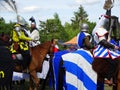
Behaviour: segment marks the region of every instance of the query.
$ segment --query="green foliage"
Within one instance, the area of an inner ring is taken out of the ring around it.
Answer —
[[[96,25],[96,24],[97,23],[93,22],[88,21],[87,23],[89,26],[89,32],[91,35],[94,28]]]
[[[81,4],[80,7],[79,7],[77,12],[74,12],[74,18],[73,16],[71,20],[72,22],[72,26],[74,30],[79,29],[80,29],[81,24],[86,21],[88,21],[88,17],[87,13],[82,6]]]
[[[69,40],[75,36],[79,33],[79,30],[78,29],[74,30],[71,24],[67,23],[65,23],[64,27],[66,32],[68,35],[68,36],[65,40],[65,41]]]
[[[11,23],[6,23],[4,19],[5,18],[0,18],[0,33],[4,32],[6,34],[10,34],[10,33],[13,28],[14,23],[10,22]]]
[[[95,25],[95,23],[88,21],[88,17],[87,13],[81,5],[80,6],[78,9],[79,10],[74,12],[74,16],[71,19],[72,23],[70,23],[66,22],[63,26],[61,23],[61,19],[60,21],[59,16],[56,12],[53,16],[55,17],[53,18],[48,19],[45,21],[40,21],[39,19],[39,28],[38,26],[40,33],[39,31],[40,35],[40,41],[42,42],[46,42],[44,41],[50,40],[54,38],[55,38],[61,41],[65,42],[71,39],[75,36],[80,32],[80,27],[81,23],[86,22],[89,26],[90,33],[91,33]],[[10,32],[14,27],[13,25],[15,24],[12,22],[8,23],[7,24],[3,18],[0,18],[0,33],[4,32],[5,33],[10,34]]]
[[[66,22],[63,26],[61,23],[61,19],[60,21],[59,16],[56,12],[53,16],[55,17],[53,18],[48,19],[45,21],[39,21],[39,28],[38,26],[40,33],[39,31],[40,35],[40,41],[42,42],[46,42],[44,41],[50,40],[54,38],[59,40],[65,42],[71,39],[75,36],[80,32],[80,27],[82,23],[87,23],[89,25],[89,29],[90,33],[91,34],[94,27],[95,27],[96,23],[92,22],[91,23],[88,19],[88,15],[87,13],[81,5],[80,6],[78,9],[79,10],[74,12],[74,16],[71,19],[72,23],[70,23]],[[12,22],[8,23],[7,24],[3,18],[0,18],[0,33],[4,32],[5,33],[10,34],[10,32],[14,27],[13,25],[15,24]]]
[[[40,21],[40,26],[39,24],[40,28],[40,34],[42,41],[43,42],[47,40],[52,40],[50,39],[54,38],[58,39],[63,40],[68,37],[67,33],[66,33],[64,28],[61,23],[61,22],[57,13],[56,14],[55,12],[54,17],[53,19],[47,19],[46,22],[42,21]]]

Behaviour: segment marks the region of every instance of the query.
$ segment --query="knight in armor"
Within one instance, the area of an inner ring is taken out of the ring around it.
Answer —
[[[34,18],[35,17],[31,17],[29,20],[31,21],[31,30],[30,37],[35,41],[31,41],[30,43],[30,47],[34,47],[40,44],[40,37],[39,32],[36,26],[36,22]]]
[[[112,76],[115,71],[117,67],[117,62],[118,64],[117,60],[114,60],[114,59],[119,57],[120,55],[120,53],[116,52],[119,50],[119,47],[109,42],[111,41],[108,40],[108,36],[109,34],[107,29],[109,24],[109,19],[110,17],[106,15],[103,15],[100,20],[99,25],[100,26],[96,28],[96,26],[92,33],[97,46],[98,47],[94,50],[93,55],[94,53],[94,58],[102,58],[108,61],[111,65],[109,72],[107,72],[105,79],[107,82],[105,83],[111,84],[111,81],[110,81],[112,77]]]
[[[92,43],[92,38],[90,34],[88,33],[89,29],[89,26],[85,23],[83,23],[81,27],[81,31],[77,36],[77,41],[78,39],[77,43],[78,41],[78,46],[79,48],[83,48],[87,50],[90,50],[94,48],[94,45]]]
[[[25,69],[29,63],[31,59],[31,58],[28,45],[28,41],[32,41],[33,39],[29,37],[26,36],[25,33],[24,29],[25,25],[25,23],[19,20],[18,23],[15,24],[14,28],[11,33],[12,42],[11,49],[10,49],[13,54],[18,54],[18,53],[22,54],[23,60],[22,59],[23,64],[22,62],[23,66],[23,69]]]

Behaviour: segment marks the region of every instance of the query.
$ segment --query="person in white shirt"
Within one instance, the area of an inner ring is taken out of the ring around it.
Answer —
[[[35,17],[31,17],[29,20],[31,21],[31,30],[30,37],[35,41],[30,42],[30,47],[34,47],[40,44],[40,37],[39,32],[36,26],[36,22],[34,18]]]

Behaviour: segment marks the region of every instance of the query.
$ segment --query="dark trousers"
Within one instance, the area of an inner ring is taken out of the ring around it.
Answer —
[[[21,53],[23,57],[22,66],[23,64],[23,69],[26,69],[28,66],[31,60],[31,58],[30,51],[28,50],[24,51],[21,51]]]

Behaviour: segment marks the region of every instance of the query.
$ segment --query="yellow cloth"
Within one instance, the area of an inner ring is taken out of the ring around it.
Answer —
[[[18,35],[18,34],[14,29],[13,31],[12,35],[13,33],[12,38],[13,42],[19,42],[20,40],[27,41],[31,41],[32,39],[28,37],[26,37],[23,31],[20,31],[20,35]]]
[[[17,33],[14,29],[12,32],[12,38],[13,44],[11,46],[11,51],[12,53],[16,53],[16,50],[14,48],[14,43],[18,43],[21,50],[25,50],[24,51],[29,49],[28,46],[29,45],[25,42],[29,41],[33,40],[32,39],[26,36],[25,35],[23,31],[20,31],[18,36],[18,31]]]

